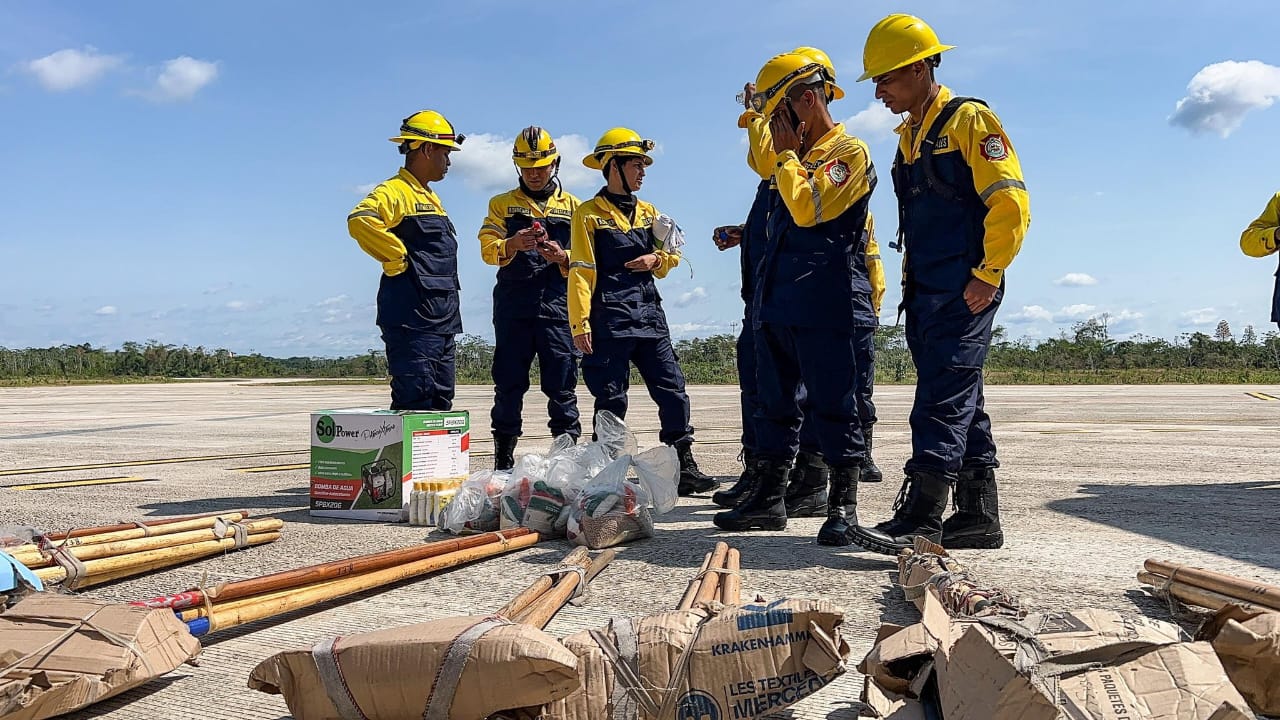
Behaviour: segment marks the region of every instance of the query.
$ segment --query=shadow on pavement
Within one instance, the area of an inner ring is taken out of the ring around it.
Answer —
[[[1274,569],[1280,570],[1280,554],[1274,550],[1280,545],[1280,533],[1275,522],[1280,502],[1280,481],[1250,481],[1246,482],[1167,485],[1122,484],[1086,484],[1080,490],[1085,496],[1050,501],[1046,506],[1051,510],[1173,543]]]

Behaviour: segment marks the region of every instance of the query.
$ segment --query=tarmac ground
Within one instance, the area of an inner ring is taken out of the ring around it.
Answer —
[[[1148,556],[1280,584],[1280,471],[1280,402],[1270,388],[1238,386],[998,386],[986,388],[1002,464],[998,472],[1006,545],[1002,550],[954,552],[980,579],[1016,595],[1033,611],[1101,607],[1171,619],[1170,608],[1141,589],[1134,576]],[[82,591],[90,597],[128,601],[410,544],[427,538],[427,528],[314,518],[307,510],[310,411],[385,405],[388,391],[381,387],[231,381],[0,389],[0,524],[30,524],[47,531],[239,508],[287,521],[280,542]],[[618,558],[592,586],[584,605],[565,607],[547,630],[558,636],[603,625],[613,616],[642,615],[674,606],[705,554],[720,539],[742,549],[744,597],[822,596],[842,606],[851,650],[850,672],[778,717],[839,720],[856,718],[863,679],[852,667],[867,652],[880,622],[912,623],[918,615],[895,586],[896,564],[889,557],[813,543],[821,518],[792,520],[784,532],[728,534],[713,528],[710,497],[692,497],[658,520],[657,537],[622,547]],[[570,549],[562,539],[463,568],[210,635],[197,667],[184,667],[157,681],[66,717],[152,720],[183,717],[271,719],[290,717],[282,699],[247,689],[249,669],[281,648],[308,647],[323,637],[495,610]],[[910,452],[910,386],[877,387],[876,460],[885,471],[886,483],[860,485],[858,512],[865,524],[887,518],[899,488],[900,469]],[[737,476],[740,426],[736,386],[690,387],[700,465],[728,482]],[[492,446],[487,428],[492,388],[460,386],[455,407],[472,412],[472,470],[490,466]],[[656,410],[642,389],[632,393],[629,420],[642,449],[658,443]],[[545,451],[544,398],[534,390],[526,398],[526,433],[517,452]],[[14,485],[121,476],[142,481],[58,489],[14,490]],[[582,391],[579,406],[590,408],[590,397]]]

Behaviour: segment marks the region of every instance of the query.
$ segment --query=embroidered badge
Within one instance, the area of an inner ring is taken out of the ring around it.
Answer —
[[[981,145],[981,152],[984,158],[990,161],[996,161],[1008,158],[1008,151],[1004,140],[1000,134],[991,134],[983,139]]]
[[[824,171],[829,179],[835,186],[839,187],[846,183],[850,176],[850,170],[848,165],[842,160],[835,160],[825,166]]]

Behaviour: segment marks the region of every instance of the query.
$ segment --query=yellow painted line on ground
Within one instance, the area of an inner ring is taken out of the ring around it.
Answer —
[[[1203,432],[1214,432],[1217,430],[1200,428],[1143,428],[1144,431],[1156,433],[1180,433]]]
[[[0,470],[0,477],[19,475],[84,470],[105,469],[151,465],[187,463],[245,458],[303,454],[309,452],[309,448],[295,451],[277,451],[170,458],[111,462],[75,465],[21,468]]]
[[[1068,429],[1061,430],[1033,430],[1028,432],[1040,434],[1053,435],[1076,434],[1100,434],[1102,431],[1094,430]]]
[[[1246,392],[1246,396],[1247,395],[1256,399],[1267,401],[1275,401],[1280,400],[1280,398],[1264,393],[1258,392]]]
[[[48,482],[44,483],[34,483],[10,486],[6,489],[21,491],[41,490],[74,487],[103,485],[142,482],[147,480],[139,476],[122,476],[105,478]]]
[[[233,468],[231,469],[237,472],[248,473],[259,473],[305,469],[310,467],[310,463],[303,463],[299,464],[289,464],[253,467]]]

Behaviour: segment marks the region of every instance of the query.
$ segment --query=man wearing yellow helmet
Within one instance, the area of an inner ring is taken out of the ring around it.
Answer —
[[[378,185],[348,216],[348,231],[361,247],[383,265],[377,300],[377,320],[386,348],[393,409],[448,410],[452,408],[455,380],[454,336],[462,331],[459,306],[456,233],[431,183],[444,179],[450,164],[450,153],[460,149],[464,139],[440,113],[425,109],[403,120],[399,134],[391,139],[405,157],[405,167],[395,176]]]
[[[854,397],[858,376],[853,328],[874,328],[875,320],[864,254],[868,204],[876,179],[867,146],[833,121],[827,107],[828,99],[843,96],[822,63],[804,54],[788,53],[771,58],[760,71],[749,104],[769,122],[777,189],[766,220],[766,248],[760,264],[752,300],[760,407],[755,418],[758,454],[750,471],[756,482],[737,506],[714,517],[715,524],[724,530],[784,529],[787,523],[786,492],[792,464],[797,455],[802,415],[797,393],[804,384],[822,457],[829,469],[828,518],[818,536],[821,544],[848,544],[845,533],[856,520],[856,487],[866,453]]]
[[[1261,258],[1280,251],[1280,191],[1271,199],[1260,216],[1243,231],[1240,240],[1241,249],[1247,256]],[[1271,322],[1280,323],[1280,272],[1278,272],[1273,298],[1271,316]]]
[[[1029,224],[1029,200],[1018,158],[997,116],[980,100],[954,96],[934,78],[943,52],[950,50],[920,18],[899,14],[885,18],[870,30],[864,53],[864,80],[873,79],[877,96],[891,111],[910,115],[898,129],[900,140],[892,174],[900,212],[899,235],[905,251],[902,311],[906,312],[906,338],[919,376],[911,416],[912,454],[893,518],[872,528],[856,527],[850,537],[863,548],[891,555],[912,545],[915,536],[924,536],[949,548],[999,548],[1003,542],[994,469],[999,465],[984,402],[982,369],[991,339],[994,318],[1003,296],[1004,274],[1019,250]],[[957,512],[944,522],[942,517],[953,484]]]
[[[719,483],[699,470],[691,450],[693,435],[685,379],[674,352],[666,318],[654,279],[665,277],[680,261],[679,246],[683,241],[677,228],[651,204],[637,198],[634,193],[642,186],[654,144],[628,128],[613,128],[604,134],[582,164],[603,173],[607,184],[595,196],[582,203],[573,214],[568,285],[568,314],[575,345],[584,355],[581,363],[584,382],[595,398],[595,412],[608,411],[621,418],[626,414],[630,367],[634,364],[658,408],[661,442],[676,447],[681,470],[678,489],[680,495],[713,491]]]
[[[529,372],[535,356],[538,360],[541,389],[548,399],[549,427],[553,436],[567,435],[575,439],[581,434],[576,398],[577,355],[568,326],[566,284],[569,263],[570,221],[580,200],[562,189],[558,180],[560,157],[550,133],[537,126],[527,127],[515,138],[512,157],[518,171],[518,188],[491,198],[487,216],[479,233],[482,260],[499,268],[493,295],[495,343],[492,371],[496,396],[491,414],[495,453],[495,469],[512,469],[517,438],[521,435],[523,398],[529,387]]]

